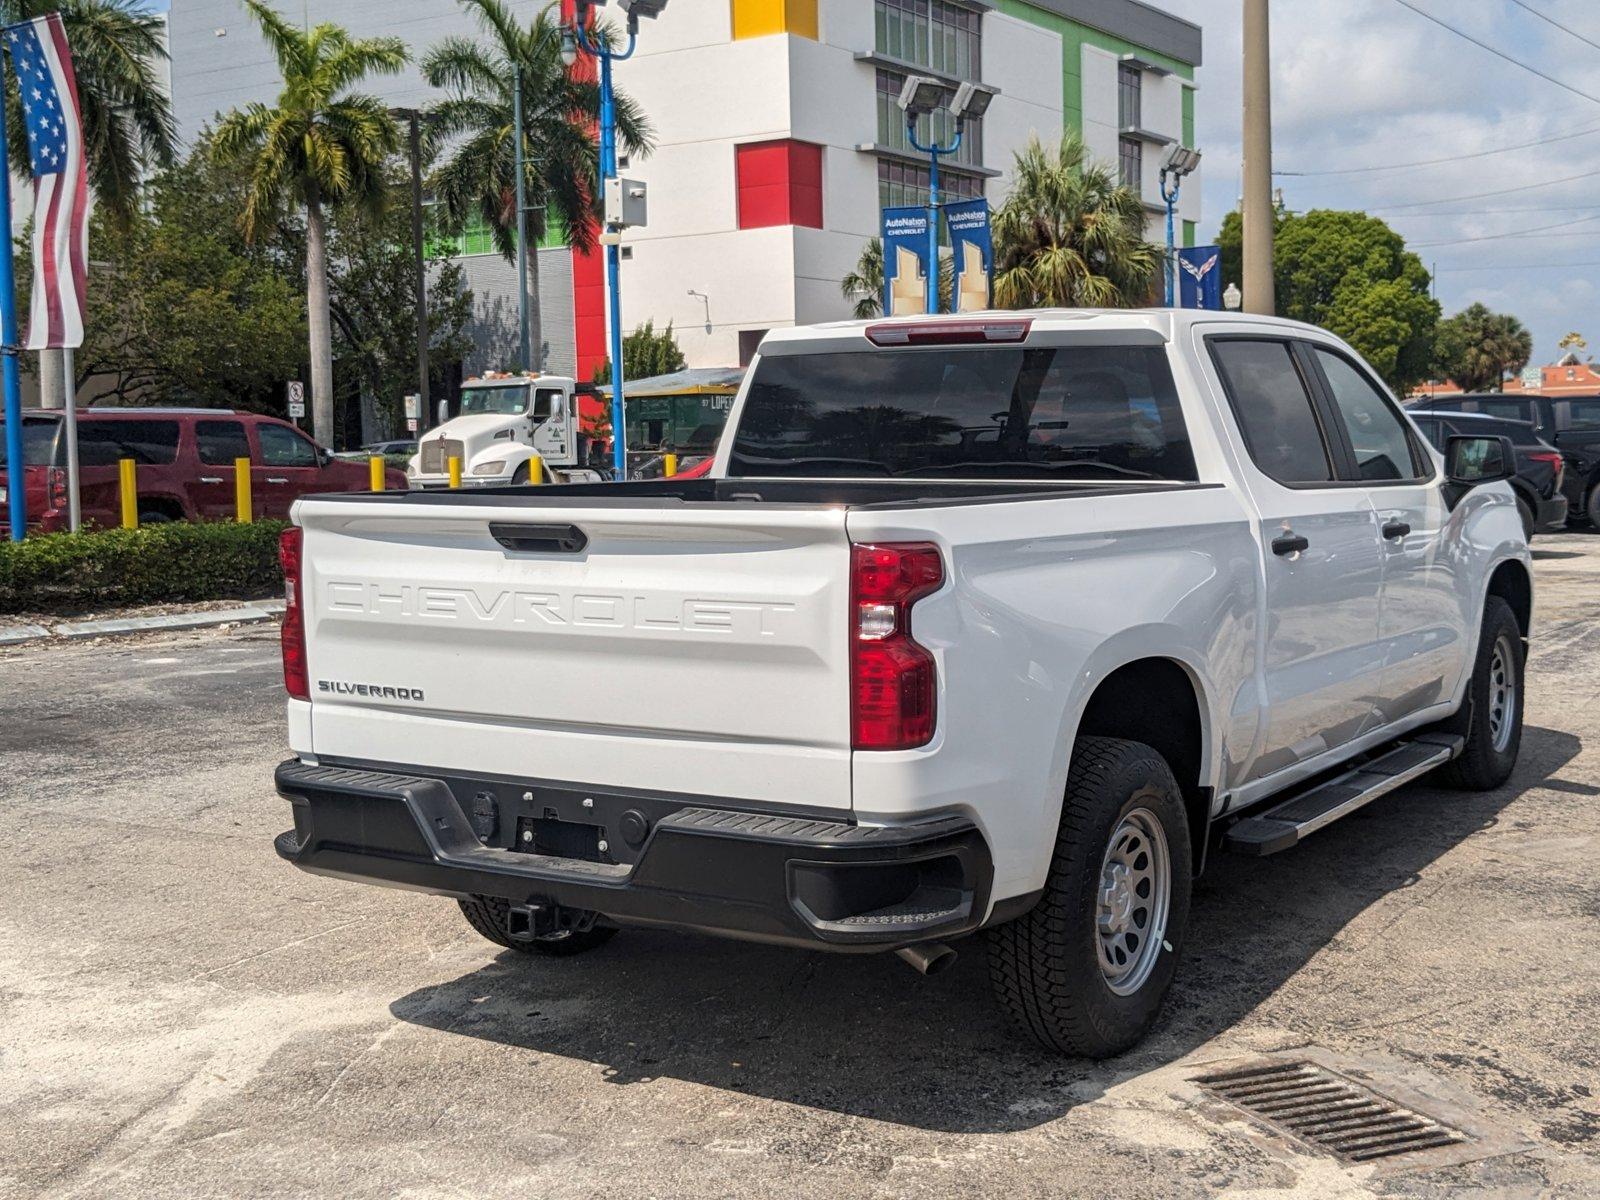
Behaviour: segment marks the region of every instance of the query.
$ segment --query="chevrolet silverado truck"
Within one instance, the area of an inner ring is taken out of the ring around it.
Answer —
[[[743,386],[709,478],[619,484],[303,498],[282,543],[290,603],[282,630],[291,758],[275,775],[294,817],[276,852],[307,872],[452,896],[473,928],[499,947],[552,957],[592,950],[626,927],[660,926],[835,952],[896,952],[926,974],[950,963],[950,941],[982,931],[997,999],[1024,1031],[1061,1052],[1104,1057],[1129,1048],[1153,1021],[1182,955],[1193,880],[1214,849],[1272,855],[1423,774],[1472,790],[1504,784],[1519,752],[1532,590],[1527,543],[1507,478],[1515,454],[1501,437],[1454,437],[1436,454],[1360,357],[1325,331],[1285,321],[1216,313],[1044,311],[824,325],[769,333]]]

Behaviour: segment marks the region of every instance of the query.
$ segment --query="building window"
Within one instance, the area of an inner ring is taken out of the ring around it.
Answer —
[[[877,72],[878,143],[890,149],[910,154],[919,154],[909,140],[905,115],[898,105],[898,98],[908,76],[902,73],[880,68]],[[970,166],[981,166],[983,162],[983,119],[970,119],[964,123],[962,145],[950,161]],[[948,145],[954,139],[955,123],[946,106],[919,123],[919,137],[934,137],[939,145]]]
[[[1142,91],[1143,73],[1139,68],[1130,64],[1124,63],[1119,65],[1118,81],[1119,93],[1120,128],[1125,129],[1142,128]]]
[[[739,229],[789,225],[823,228],[822,147],[793,139],[736,145],[736,179]]]
[[[926,207],[930,197],[930,178],[928,169],[918,165],[887,160],[879,160],[880,207]],[[984,194],[983,181],[969,175],[941,175],[941,201],[981,198]]]
[[[981,13],[949,0],[875,0],[876,52],[962,80],[978,80],[981,70]]]
[[[491,227],[481,213],[473,213],[461,228],[453,233],[445,230],[442,212],[433,204],[429,204],[427,212],[428,233],[427,252],[429,259],[446,259],[498,253]],[[545,235],[538,244],[538,249],[552,249],[567,246],[566,228],[553,213],[547,222]]]
[[[1120,179],[1123,184],[1142,196],[1142,174],[1143,144],[1136,138],[1120,138],[1119,143],[1119,157]]]

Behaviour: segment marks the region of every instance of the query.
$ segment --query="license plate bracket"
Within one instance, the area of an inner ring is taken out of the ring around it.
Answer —
[[[515,849],[522,852],[560,858],[594,862],[606,861],[600,848],[603,831],[600,826],[559,820],[547,817],[524,817],[518,819]]]

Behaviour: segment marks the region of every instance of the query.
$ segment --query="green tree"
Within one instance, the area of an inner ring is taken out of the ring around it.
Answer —
[[[1406,250],[1404,240],[1380,219],[1358,212],[1315,210],[1302,215],[1279,213],[1274,257],[1277,315],[1324,327],[1349,342],[1397,392],[1403,393],[1429,375],[1434,359],[1434,340],[1441,310],[1430,294],[1431,279],[1418,256]],[[1230,281],[1241,282],[1243,220],[1236,211],[1225,219],[1220,237],[1224,269]]]
[[[489,225],[501,254],[515,258],[517,221],[513,83],[517,66],[521,68],[526,234],[530,247],[537,247],[553,231],[584,252],[595,246],[594,204],[599,159],[595,136],[587,121],[573,118],[599,111],[599,84],[575,77],[561,61],[559,18],[546,6],[522,26],[505,0],[460,0],[478,22],[485,38],[447,37],[424,56],[421,65],[425,79],[448,94],[432,111],[430,142],[450,149],[430,181],[452,227],[458,229],[477,214]],[[618,134],[623,148],[632,155],[648,152],[652,143],[650,125],[636,102],[620,91],[616,97]],[[528,309],[535,370],[543,360],[543,339],[539,305],[538,255],[530,252]]]
[[[882,316],[883,278],[884,262],[882,244],[880,238],[872,238],[866,244],[855,268],[841,280],[841,294],[851,303],[854,317],[859,320],[870,320]],[[943,311],[951,311],[954,288],[954,262],[949,254],[941,254],[940,297]]]
[[[256,102],[225,116],[216,133],[216,146],[221,154],[248,167],[251,185],[242,212],[243,229],[251,239],[263,234],[291,202],[302,210],[305,218],[307,295],[314,430],[318,439],[331,446],[335,427],[327,247],[329,210],[349,206],[380,213],[388,194],[385,163],[400,145],[400,131],[388,110],[378,98],[350,90],[372,74],[396,74],[409,58],[403,44],[395,38],[354,39],[340,27],[324,22],[306,32],[290,24],[261,0],[245,0],[277,61],[284,87],[272,106]]]
[[[1533,343],[1531,335],[1515,316],[1493,312],[1481,303],[1474,303],[1458,314],[1438,324],[1435,345],[1435,372],[1439,377],[1452,380],[1466,392],[1501,391],[1507,374],[1521,371],[1532,357]]]
[[[107,210],[97,210],[90,224],[90,258],[93,265],[87,295],[84,344],[75,357],[76,387],[87,388],[92,401],[233,407],[282,414],[284,381],[298,374],[305,350],[305,319],[296,281],[274,247],[246,243],[234,219],[245,196],[239,176],[218,166],[205,139],[184,162],[155,176],[146,189],[147,203],[122,222]],[[20,251],[18,278],[24,308],[31,274],[26,245]]]
[[[1058,145],[1046,150],[1036,137],[1016,157],[1012,190],[994,218],[995,258],[995,305],[1003,309],[1045,306],[1134,307],[1149,303],[1164,252],[1144,239],[1145,214],[1138,194],[1118,181],[1114,170],[1090,161],[1080,136],[1068,132]]]
[[[161,64],[167,59],[162,19],[137,0],[0,0],[0,22],[11,24],[59,10],[73,56],[90,184],[98,201],[119,222],[127,222],[135,212],[140,184],[148,168],[170,166],[175,156],[175,134],[169,92],[161,76]],[[4,76],[8,145],[13,164],[28,162],[25,126],[14,72],[6,70]]]
[[[676,341],[671,321],[659,334],[654,328],[652,319],[624,338],[623,355],[626,380],[639,380],[677,372],[685,369],[686,361]],[[611,383],[611,362],[607,359],[596,370],[593,382],[603,385]]]
[[[390,205],[376,215],[357,208],[340,210],[329,223],[330,302],[338,380],[344,393],[356,392],[361,416],[359,440],[364,443],[397,436],[401,421],[400,398],[416,389],[416,349],[415,266],[409,212],[405,205]],[[471,319],[473,298],[460,263],[447,260],[430,264],[427,286],[430,374],[442,385],[452,363],[461,362],[473,345],[465,330]],[[396,159],[388,167],[391,188],[404,188],[410,164]]]

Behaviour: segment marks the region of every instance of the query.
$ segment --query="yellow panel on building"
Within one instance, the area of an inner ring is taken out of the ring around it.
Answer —
[[[817,0],[731,0],[733,37],[737,40],[787,33],[814,40],[818,38]]]

